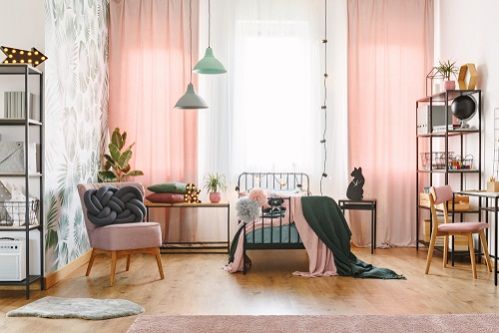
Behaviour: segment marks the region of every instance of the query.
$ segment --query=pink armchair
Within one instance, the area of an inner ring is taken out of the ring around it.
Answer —
[[[118,224],[114,224],[98,227],[88,220],[86,204],[84,202],[84,194],[87,190],[98,189],[105,185],[110,185],[119,188],[126,186],[133,186],[138,188],[143,195],[144,193],[144,187],[139,183],[128,182],[130,183],[78,184],[78,191],[80,198],[86,227],[89,239],[92,249],[91,257],[87,269],[86,276],[89,276],[96,254],[101,253],[105,253],[110,254],[112,260],[110,278],[110,285],[114,285],[117,258],[126,256],[127,260],[126,265],[126,272],[130,267],[131,254],[150,254],[156,257],[157,264],[161,279],[164,279],[164,275],[159,248],[161,244],[161,230],[159,224],[154,222],[142,222]]]

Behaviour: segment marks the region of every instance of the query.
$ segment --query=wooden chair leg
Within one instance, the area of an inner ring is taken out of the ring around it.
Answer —
[[[490,257],[488,250],[488,244],[486,239],[485,234],[483,230],[482,229],[479,233],[479,235],[483,250],[488,271],[491,272],[492,272],[492,265]]]
[[[110,282],[111,287],[112,286],[114,285],[116,269],[117,259],[117,253],[116,251],[112,251],[111,254],[112,263],[111,264]]]
[[[162,262],[161,257],[160,249],[158,247],[155,251],[155,255],[161,279],[164,279],[164,274]]]
[[[443,258],[443,268],[447,268],[446,267],[448,260],[448,252],[449,240],[449,236],[447,235],[445,235],[444,241]]]
[[[430,243],[428,251],[427,259],[426,264],[425,274],[428,274],[431,263],[432,258],[436,241],[436,232],[432,232]]]
[[[131,256],[129,253],[127,256],[126,267],[126,271],[129,271],[130,267],[131,260]]]
[[[86,272],[86,276],[89,276],[93,265],[96,254],[95,248],[94,250],[92,247],[91,257],[88,264]]]
[[[476,279],[477,279],[476,266],[475,257],[474,244],[473,240],[473,236],[472,234],[468,234],[468,243],[470,255],[472,270],[473,278]]]

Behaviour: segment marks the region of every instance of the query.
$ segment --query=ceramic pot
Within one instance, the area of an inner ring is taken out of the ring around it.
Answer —
[[[219,203],[221,200],[221,193],[219,192],[213,192],[209,193],[209,199],[211,203]]]
[[[451,80],[448,80],[444,81],[444,88],[446,91],[451,90],[455,90],[455,81]]]

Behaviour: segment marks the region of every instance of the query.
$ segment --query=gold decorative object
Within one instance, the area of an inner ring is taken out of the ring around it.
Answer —
[[[45,55],[35,48],[34,47],[29,50],[25,50],[13,48],[5,46],[1,46],[1,51],[8,57],[2,62],[5,64],[28,64],[34,67],[38,66],[48,59]]]
[[[473,90],[476,88],[478,75],[476,69],[475,65],[471,63],[467,63],[469,64],[462,65],[460,68],[458,76],[458,81],[459,89],[462,90]],[[467,82],[467,79],[468,74],[469,72],[469,78]]]
[[[195,184],[189,183],[186,187],[187,192],[184,195],[184,202],[189,203],[201,203],[201,200],[199,200],[199,195],[201,191]]]
[[[488,181],[487,182],[487,192],[499,192],[499,181],[496,181],[495,177],[489,177]]]

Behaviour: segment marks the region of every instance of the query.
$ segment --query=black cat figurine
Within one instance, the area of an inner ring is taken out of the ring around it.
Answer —
[[[362,168],[360,167],[358,168],[354,168],[354,169],[351,174],[352,177],[354,177],[348,186],[346,195],[348,199],[356,201],[362,200],[363,198],[363,186],[365,182],[365,180],[362,174]]]

